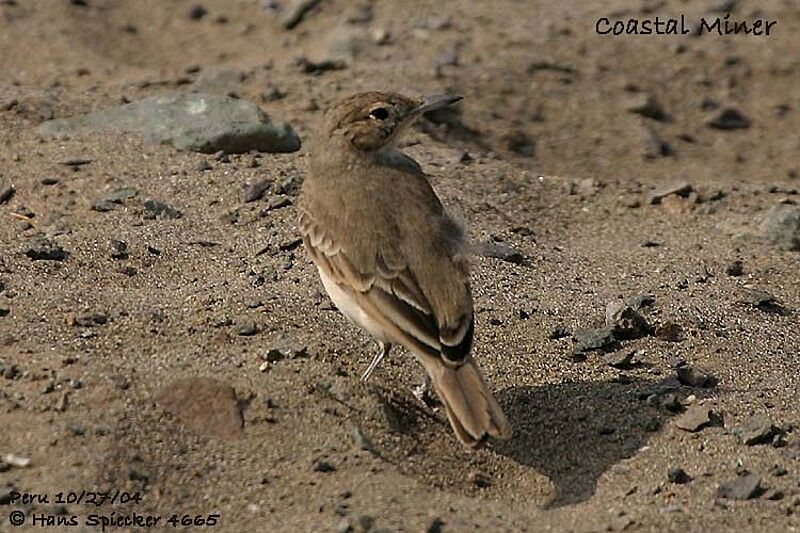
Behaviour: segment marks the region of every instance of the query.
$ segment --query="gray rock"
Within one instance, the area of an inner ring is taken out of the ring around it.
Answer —
[[[749,419],[740,427],[735,430],[744,444],[750,446],[761,444],[767,444],[772,442],[774,437],[783,433],[772,421],[766,414],[761,413],[753,416]]]
[[[264,194],[269,188],[271,184],[270,180],[263,179],[256,181],[247,181],[242,186],[243,191],[242,194],[242,201],[245,203],[253,202],[262,198]]]
[[[676,420],[676,426],[680,429],[690,432],[697,432],[704,428],[711,426],[722,426],[722,417],[716,413],[711,408],[700,405],[691,405],[687,411]]]
[[[15,187],[12,185],[2,185],[0,188],[0,204],[7,203],[14,195],[16,191]]]
[[[779,249],[789,251],[800,251],[800,207],[783,205],[779,205],[772,209],[763,221],[761,228],[766,238]]]
[[[281,20],[281,25],[286,29],[293,29],[304,19],[308,12],[312,10],[321,0],[294,0],[286,9],[284,15]]]
[[[253,102],[224,96],[194,93],[161,95],[113,108],[75,117],[46,121],[36,129],[40,136],[60,138],[81,133],[116,131],[141,134],[148,142],[173,145],[176,149],[210,153],[221,151],[228,153],[239,153],[255,150],[266,152],[292,152],[300,149],[300,140],[288,124],[274,122]]]
[[[666,121],[667,117],[663,109],[652,94],[641,93],[636,93],[627,100],[626,105],[626,110],[632,113],[638,114],[644,117],[659,121]]]
[[[637,354],[637,350],[628,350],[624,351],[620,351],[611,353],[605,356],[604,361],[605,359],[606,364],[612,367],[625,370],[630,369],[634,367],[634,358]]]
[[[524,257],[521,252],[510,246],[502,243],[490,242],[483,242],[474,246],[474,253],[479,256],[493,258],[516,264],[522,264]]]
[[[687,364],[683,364],[678,366],[676,370],[678,378],[681,384],[691,387],[699,387],[703,388],[714,387],[717,383],[717,379],[708,372],[700,368],[694,367]]]
[[[745,304],[753,307],[767,313],[784,314],[786,313],[786,308],[778,301],[776,297],[769,293],[760,289],[750,289],[745,292],[741,301]]]
[[[688,483],[692,481],[692,477],[683,469],[678,467],[670,468],[667,474],[668,479],[671,483],[680,484],[684,484]]]
[[[40,260],[63,261],[68,257],[68,253],[59,245],[45,238],[36,238],[29,244],[23,252],[28,257],[32,260]]]
[[[614,331],[612,327],[604,327],[600,328],[586,328],[577,330],[573,336],[576,342],[573,351],[573,357],[579,357],[587,352],[596,351],[610,351],[618,346],[618,344],[614,336]]]
[[[693,188],[691,184],[687,182],[677,182],[661,188],[655,191],[650,197],[650,204],[660,204],[663,198],[672,195],[677,195],[683,197],[687,197],[692,192]]]
[[[606,312],[606,326],[611,326],[614,330],[614,334],[617,339],[635,339],[640,338],[646,335],[650,332],[650,327],[644,317],[635,309],[627,303],[618,301],[612,301],[607,305]]]
[[[730,481],[720,484],[717,489],[717,497],[726,499],[745,500],[756,498],[765,491],[761,485],[761,478],[753,473],[748,475],[740,476]]]
[[[154,219],[158,218],[165,219],[179,219],[182,217],[182,213],[178,210],[169,205],[159,201],[151,199],[149,199],[142,203],[144,208],[143,218],[148,219]]]

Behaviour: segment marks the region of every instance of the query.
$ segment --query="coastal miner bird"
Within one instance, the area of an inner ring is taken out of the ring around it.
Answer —
[[[317,268],[326,291],[338,308],[353,322],[377,338],[380,349],[361,378],[366,381],[393,344],[401,344],[417,358],[428,376],[414,394],[421,398],[430,383],[444,406],[448,420],[460,441],[473,448],[490,437],[508,438],[512,433],[508,422],[471,356],[474,322],[467,261],[469,253],[465,230],[445,210],[418,163],[395,146],[400,135],[422,113],[451,105],[462,98],[454,96],[434,96],[418,100],[394,93],[368,92],[344,98],[326,114],[311,150],[309,172],[304,182],[299,203],[299,228],[306,249]]]

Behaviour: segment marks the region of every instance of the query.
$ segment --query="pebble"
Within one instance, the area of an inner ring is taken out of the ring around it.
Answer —
[[[691,482],[692,478],[686,471],[681,468],[677,467],[673,467],[668,470],[667,477],[669,482],[676,484],[685,484]]]
[[[717,115],[706,123],[711,129],[726,130],[745,129],[750,127],[751,123],[750,119],[745,116],[742,112],[735,108],[729,108],[724,109]]]
[[[637,350],[626,350],[624,351],[619,351],[606,355],[604,359],[607,365],[619,369],[628,370],[634,367],[634,358],[637,354]]]
[[[258,333],[258,329],[255,323],[251,321],[244,324],[237,329],[237,335],[242,336],[252,336]]]
[[[613,327],[615,339],[638,339],[648,334],[651,329],[644,317],[635,309],[627,303],[619,301],[611,301],[606,308],[606,326]]]
[[[0,188],[0,204],[4,204],[8,202],[14,195],[16,191],[15,187],[12,185],[6,185],[1,187]]]
[[[710,388],[716,386],[718,382],[714,376],[708,372],[700,368],[694,367],[684,363],[676,367],[677,377],[681,384],[691,387]]]
[[[31,465],[31,459],[28,457],[17,455],[12,453],[8,453],[3,458],[4,462],[14,467],[19,468],[25,468]]]
[[[336,468],[330,463],[322,459],[315,459],[312,465],[313,471],[317,472],[328,473],[336,471]]]
[[[693,190],[692,184],[683,181],[681,182],[677,182],[657,190],[650,195],[650,204],[655,205],[660,204],[665,197],[672,195],[676,195],[682,197],[688,197]]]
[[[764,491],[761,484],[761,478],[754,474],[748,474],[736,478],[730,481],[722,483],[718,486],[716,494],[719,498],[739,500],[746,500],[755,498],[761,495]]]
[[[40,260],[63,261],[67,259],[68,255],[61,246],[46,238],[42,237],[33,240],[24,251],[24,254],[32,260]]]
[[[725,271],[728,276],[735,277],[742,276],[744,273],[743,261],[739,260],[734,260],[725,267]]]
[[[690,432],[697,432],[707,427],[714,426],[722,426],[722,417],[710,408],[705,406],[695,404],[689,407],[685,413],[676,420],[676,426],[680,429]]]
[[[151,220],[156,218],[163,219],[173,219],[173,220],[182,218],[182,212],[167,204],[153,199],[148,199],[143,203],[144,209],[143,218]]]
[[[781,250],[790,251],[800,251],[800,207],[785,205],[779,205],[770,210],[762,223],[761,228],[767,240]]]
[[[742,426],[733,431],[738,434],[742,443],[749,446],[772,443],[775,436],[780,436],[783,432],[772,421],[768,415],[762,413],[751,416]]]
[[[253,202],[261,199],[269,188],[271,184],[270,180],[263,179],[253,182],[249,181],[245,182],[242,186],[243,191],[242,196],[242,201],[245,203]]]
[[[193,4],[190,8],[187,15],[190,20],[199,20],[205,17],[208,13],[207,9],[203,5],[199,4]]]
[[[614,336],[614,328],[606,326],[601,328],[586,328],[577,330],[573,335],[576,343],[573,349],[573,357],[577,357],[588,352],[595,351],[609,351],[615,348],[618,344]]]
[[[676,323],[667,321],[656,326],[654,332],[653,332],[656,337],[662,340],[672,342],[679,342],[683,340],[682,327]]]
[[[487,241],[478,244],[474,246],[474,253],[479,256],[497,259],[515,264],[522,264],[524,260],[523,254],[518,250],[506,244],[497,242]]]
[[[110,256],[115,259],[122,260],[128,258],[128,247],[126,241],[116,240],[111,240],[109,244],[110,252]]]
[[[306,16],[321,0],[295,0],[285,8],[284,14],[281,20],[281,25],[286,29],[292,29],[301,23]]]
[[[644,117],[659,121],[666,121],[668,117],[653,95],[642,93],[637,93],[630,97],[626,105],[626,111],[638,114]]]
[[[749,305],[764,312],[779,314],[785,314],[786,310],[776,297],[766,291],[759,289],[747,289],[741,301],[745,304]]]

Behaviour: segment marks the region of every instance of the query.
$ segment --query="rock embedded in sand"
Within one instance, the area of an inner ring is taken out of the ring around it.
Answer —
[[[772,422],[768,415],[761,413],[753,416],[749,419],[740,427],[735,430],[744,444],[750,446],[771,443],[776,435],[780,435],[784,432]]]
[[[522,264],[524,257],[521,252],[510,246],[502,243],[492,242],[483,242],[474,246],[474,251],[476,255],[484,257],[493,258],[516,264]]]
[[[763,221],[761,228],[766,238],[779,249],[789,251],[800,251],[800,207],[783,205],[779,205],[772,209]]]
[[[694,367],[684,363],[677,366],[676,370],[678,378],[681,384],[686,386],[706,388],[716,386],[717,382],[716,378],[708,372],[700,368]]]
[[[246,100],[217,95],[191,93],[159,95],[121,106],[74,117],[46,121],[37,128],[37,134],[47,138],[62,138],[76,134],[115,131],[141,134],[147,141],[159,144],[169,144],[180,150],[187,150],[205,153],[214,153],[221,150],[227,153],[241,153],[253,150],[265,152],[292,152],[300,149],[300,140],[288,124],[273,121],[255,104]]]
[[[698,405],[691,405],[687,411],[676,420],[676,426],[680,429],[693,433],[710,426],[722,426],[722,417],[716,413],[709,407]]]
[[[745,129],[750,127],[751,123],[750,119],[743,114],[742,112],[735,108],[726,108],[713,118],[706,123],[711,129],[726,130]]]
[[[668,196],[673,195],[684,197],[688,197],[693,190],[692,184],[684,181],[680,181],[663,187],[654,192],[650,197],[650,204],[655,205],[660,204],[663,199]]]
[[[23,253],[33,261],[40,260],[64,261],[68,255],[61,246],[48,239],[42,237],[34,239],[26,248]]]
[[[618,301],[611,301],[606,308],[606,326],[613,327],[615,338],[622,340],[631,339],[637,339],[647,335],[650,331],[650,327],[644,317],[632,306],[627,303]]]
[[[720,484],[717,489],[717,497],[727,499],[746,500],[755,498],[763,494],[764,490],[761,484],[761,478],[754,474],[748,474],[743,476],[739,476],[731,481],[725,482]]]

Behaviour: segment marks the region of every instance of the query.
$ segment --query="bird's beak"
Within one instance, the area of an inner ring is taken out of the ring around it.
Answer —
[[[437,110],[451,105],[463,99],[463,96],[453,95],[430,95],[422,97],[422,103],[408,112],[408,116],[418,116],[426,112]]]

